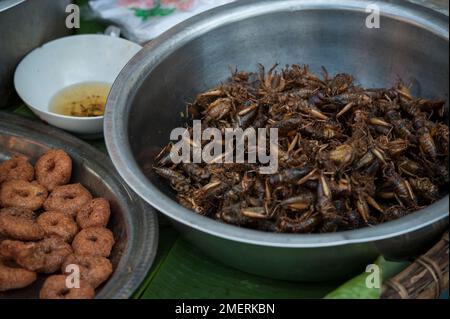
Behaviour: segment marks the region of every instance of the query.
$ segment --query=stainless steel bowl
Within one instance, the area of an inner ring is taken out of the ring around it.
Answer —
[[[158,236],[157,219],[154,209],[144,202],[134,193],[127,186],[116,172],[108,158],[97,150],[81,141],[61,131],[39,123],[0,112],[0,161],[8,159],[11,155],[19,153],[24,154],[33,162],[46,151],[51,148],[63,148],[71,157],[74,164],[72,181],[80,182],[84,185],[96,196],[106,197],[110,202],[112,214],[109,227],[114,233],[116,242],[111,255],[111,259],[114,269],[113,276],[97,291],[97,299],[113,299],[130,298],[143,281],[153,261],[157,250]],[[36,283],[24,289],[0,294],[0,298],[37,298],[45,277],[40,277]]]
[[[12,103],[15,96],[13,82],[13,74],[17,65],[24,56],[31,51],[41,45],[53,39],[73,33],[73,30],[67,29],[65,24],[66,16],[69,14],[64,11],[73,0],[41,0],[37,1],[27,0],[0,0],[0,108],[5,107]]]
[[[307,63],[317,72],[323,64],[331,72],[347,72],[355,75],[361,84],[370,87],[385,87],[393,84],[399,77],[414,84],[414,93],[427,97],[448,96],[449,44],[448,17],[428,9],[401,1],[376,1],[382,15],[380,29],[365,28],[367,1],[304,0],[300,1],[240,1],[198,16],[169,31],[145,47],[125,68],[114,85],[108,103],[104,129],[109,153],[117,169],[127,183],[144,199],[170,218],[185,237],[210,255],[232,266],[251,273],[280,279],[313,281],[339,279],[361,271],[381,253],[389,258],[404,258],[419,253],[438,237],[448,223],[449,200],[448,196],[430,207],[396,221],[370,228],[330,234],[297,235],[266,233],[227,225],[195,214],[177,204],[169,187],[151,172],[152,162],[159,149],[168,142],[170,131],[184,122],[179,113],[185,110],[186,102],[192,101],[197,94],[218,84],[229,77],[229,65],[234,65],[242,70],[255,69],[258,62],[270,66],[277,62],[282,64]]]

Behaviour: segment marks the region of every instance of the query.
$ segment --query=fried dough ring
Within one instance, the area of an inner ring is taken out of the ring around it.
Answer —
[[[14,155],[8,160],[0,163],[0,184],[6,181],[15,180],[22,180],[30,182],[34,179],[35,172],[33,166],[29,163],[27,158],[22,155]]]
[[[86,255],[108,257],[110,254],[113,246],[115,242],[112,232],[108,229],[100,227],[92,227],[81,230],[76,236],[72,243],[72,246],[76,254],[82,255]]]
[[[14,240],[4,240],[0,242],[0,262],[1,260],[8,261],[14,261],[19,251],[25,250],[31,244],[20,241]]]
[[[22,267],[31,271],[35,271],[39,273],[53,273],[60,269],[62,264],[68,255],[72,254],[72,249],[70,245],[65,242],[61,237],[54,237],[48,238],[36,243],[29,243],[25,249],[17,252],[14,260]]]
[[[96,198],[91,201],[78,210],[76,219],[78,224],[81,228],[98,227],[106,227],[109,221],[110,215],[110,206],[108,200],[101,198]]]
[[[36,273],[25,269],[9,267],[3,264],[0,259],[0,292],[24,288],[28,286],[34,282],[37,278]]]
[[[35,167],[36,180],[50,191],[53,191],[56,187],[61,186],[67,184],[70,180],[72,172],[72,161],[67,153],[60,149],[54,149],[48,151],[37,160]]]
[[[55,275],[47,278],[42,287],[40,291],[40,299],[92,299],[95,297],[95,293],[94,289],[90,285],[90,284],[83,280],[80,280],[80,288],[68,288],[66,281],[66,276],[62,275]]]
[[[0,210],[0,234],[8,238],[26,241],[33,241],[42,239],[44,236],[44,232],[37,222],[37,218],[34,212],[25,208],[15,207],[3,208],[5,209]]]
[[[92,200],[92,196],[88,190],[78,183],[74,184],[60,186],[56,187],[53,191],[48,197],[43,206],[48,211],[58,210],[75,217],[77,211],[86,204]]]
[[[29,182],[21,180],[12,180],[3,183],[1,187],[0,196],[0,201],[4,207],[21,207],[29,209],[33,211],[41,208],[43,204],[47,198],[48,194],[47,190],[42,186],[36,182]]]
[[[71,274],[67,267],[70,265],[77,265],[80,270],[80,276],[82,280],[87,280],[93,288],[97,288],[99,286],[109,278],[113,271],[113,268],[111,263],[107,258],[99,256],[94,256],[71,254],[73,255],[68,256],[63,264],[61,269],[62,273]]]
[[[43,231],[46,237],[59,236],[65,241],[70,243],[78,232],[78,225],[71,216],[59,211],[50,211],[42,213],[38,218],[37,222]]]

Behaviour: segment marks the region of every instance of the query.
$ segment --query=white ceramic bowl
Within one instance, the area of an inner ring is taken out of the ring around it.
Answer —
[[[104,35],[76,35],[62,38],[48,43],[34,50],[22,60],[15,72],[14,82],[16,90],[21,98],[39,118],[53,126],[78,134],[88,135],[101,133],[103,128],[103,116],[87,118],[60,115],[49,111],[50,102],[55,95],[63,89],[72,85],[85,82],[103,82],[112,84],[122,69],[127,63],[142,47],[137,44],[120,38]]]

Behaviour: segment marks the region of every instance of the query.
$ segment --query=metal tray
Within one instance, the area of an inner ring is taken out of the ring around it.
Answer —
[[[110,279],[97,290],[97,299],[121,299],[131,297],[144,279],[152,264],[156,253],[158,241],[158,229],[157,216],[155,210],[139,198],[124,182],[118,174],[107,157],[96,149],[72,136],[59,130],[43,124],[6,113],[0,111],[0,161],[7,160],[12,154],[21,153],[28,157],[33,164],[41,154],[52,148],[62,148],[71,156],[74,164],[72,182],[80,182],[90,190],[94,196],[101,196],[106,198],[110,201],[112,214],[109,227],[114,233],[116,240],[111,256],[114,272]],[[38,298],[40,288],[46,276],[42,276],[33,285],[21,290],[0,293],[0,298]]]

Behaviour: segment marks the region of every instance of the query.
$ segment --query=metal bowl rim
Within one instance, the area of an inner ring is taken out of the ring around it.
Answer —
[[[180,223],[202,232],[225,239],[243,243],[274,247],[297,248],[303,247],[314,248],[369,242],[391,238],[415,231],[448,218],[449,204],[449,195],[424,209],[397,220],[379,225],[374,227],[329,234],[286,234],[268,233],[229,225],[195,214],[183,207],[159,190],[145,177],[133,156],[128,139],[128,120],[132,101],[145,78],[164,58],[191,40],[218,27],[243,19],[276,12],[292,10],[318,10],[329,9],[338,10],[365,11],[368,2],[360,0],[337,1],[333,0],[305,0],[301,1],[289,0],[283,1],[251,0],[231,4],[214,9],[194,17],[168,31],[147,45],[126,65],[113,85],[106,110],[104,126],[105,138],[109,154],[119,173],[132,189],[158,210]],[[421,27],[449,42],[448,16],[418,5],[395,0],[393,1],[378,1],[382,15]]]
[[[18,5],[22,4],[24,2],[28,0],[7,0],[5,1],[0,1],[0,13],[4,11],[6,11],[13,8]]]

